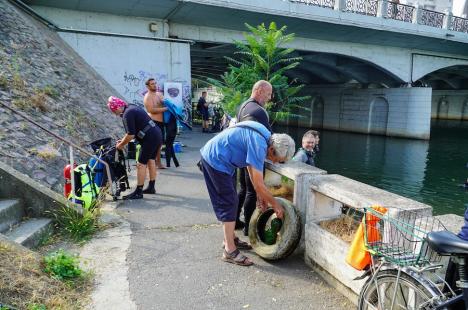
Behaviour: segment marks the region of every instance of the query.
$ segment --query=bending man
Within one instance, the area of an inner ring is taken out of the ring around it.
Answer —
[[[249,266],[253,264],[251,260],[240,253],[238,248],[247,249],[251,246],[236,237],[234,231],[238,205],[238,199],[234,177],[236,168],[247,168],[254,188],[261,202],[258,206],[265,210],[267,205],[271,205],[278,217],[282,219],[283,209],[267,189],[263,181],[263,166],[266,158],[274,162],[283,162],[290,159],[294,155],[295,144],[291,137],[285,134],[272,134],[265,126],[253,121],[246,121],[225,130],[210,140],[201,150],[202,160],[202,169],[212,205],[218,220],[223,223],[224,239],[223,261],[245,266]]]

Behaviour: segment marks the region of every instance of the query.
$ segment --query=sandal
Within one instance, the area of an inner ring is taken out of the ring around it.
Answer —
[[[243,266],[250,266],[254,264],[253,262],[249,260],[249,258],[242,254],[240,252],[237,248],[236,250],[230,253],[229,253],[225,250],[223,251],[223,255],[222,257],[223,261]]]
[[[252,246],[247,242],[240,240],[237,236],[234,240],[234,241],[236,248],[243,250],[251,250],[252,248]],[[223,242],[222,246],[223,250],[225,246]]]

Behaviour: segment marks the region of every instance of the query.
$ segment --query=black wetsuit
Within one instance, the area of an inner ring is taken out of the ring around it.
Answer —
[[[157,125],[148,129],[142,139],[138,137],[138,133],[146,127],[150,121],[152,121],[148,114],[141,108],[135,105],[129,105],[124,111],[122,116],[125,129],[128,135],[134,135],[137,140],[141,144],[141,148],[138,160],[139,163],[147,165],[148,160],[154,160],[156,157],[157,151],[162,144],[162,136],[161,131]]]
[[[179,163],[176,157],[175,152],[173,146],[177,133],[177,121],[175,117],[172,113],[170,113],[170,117],[168,122],[165,124],[166,132],[166,142],[165,140],[166,147],[165,151],[166,163],[167,167],[170,167],[171,158],[173,160],[176,167],[178,167]]]
[[[238,200],[237,221],[239,221],[240,214],[242,207],[244,210],[244,217],[245,221],[244,234],[248,231],[248,225],[252,215],[256,207],[257,196],[254,188],[248,173],[247,168],[241,168],[239,171],[239,179],[240,187],[238,195]],[[266,111],[256,100],[250,98],[241,105],[237,114],[237,123],[248,120],[257,122],[263,125],[272,133],[272,130],[269,121],[268,113]]]

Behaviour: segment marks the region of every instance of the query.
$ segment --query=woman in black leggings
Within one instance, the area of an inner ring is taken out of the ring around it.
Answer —
[[[167,167],[170,167],[171,158],[173,160],[176,167],[178,167],[179,163],[175,155],[173,144],[177,134],[177,121],[175,117],[171,112],[169,121],[165,124],[166,134],[166,143],[165,141],[166,147],[165,151],[166,163]]]

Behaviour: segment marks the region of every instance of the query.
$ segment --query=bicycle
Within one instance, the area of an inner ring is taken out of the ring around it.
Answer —
[[[468,309],[468,283],[468,270],[467,266],[468,248],[468,243],[446,229],[440,221],[431,216],[423,216],[411,211],[394,208],[388,208],[386,212],[379,212],[372,208],[365,208],[361,225],[364,225],[364,242],[366,250],[371,255],[371,261],[366,273],[359,279],[368,278],[360,292],[357,309]],[[441,272],[447,266],[446,272]]]

